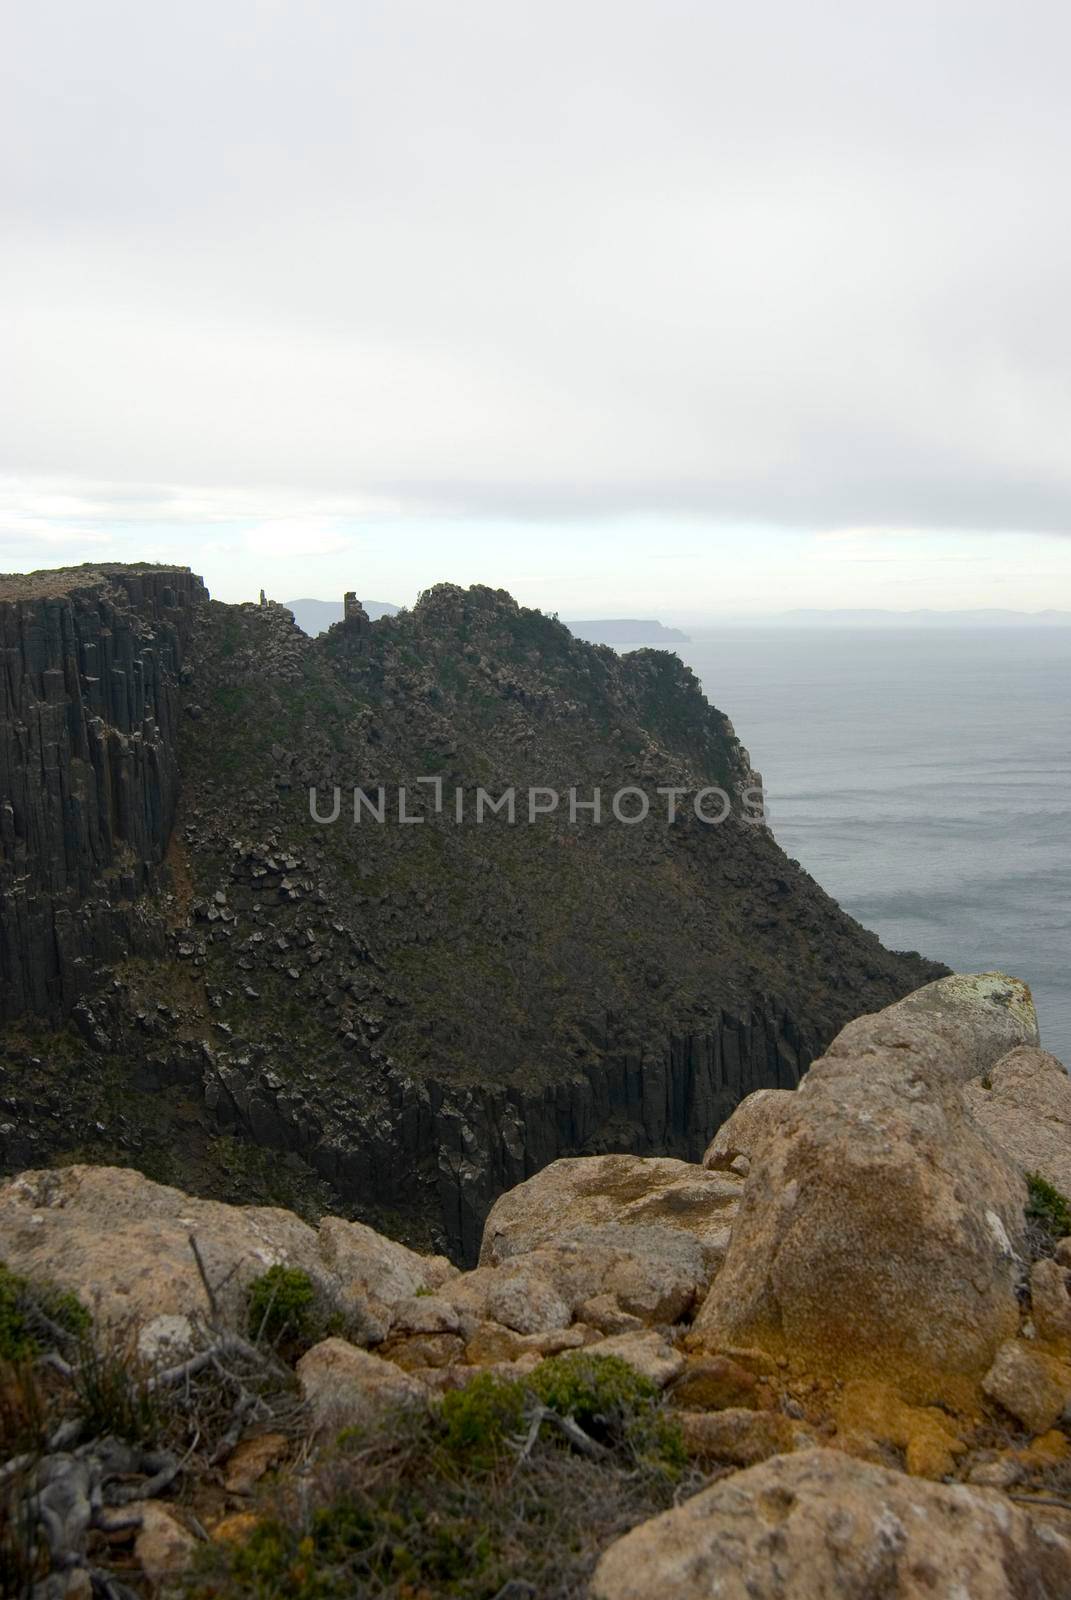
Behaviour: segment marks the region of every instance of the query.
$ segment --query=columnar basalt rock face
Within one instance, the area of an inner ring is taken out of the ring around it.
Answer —
[[[151,929],[138,915],[134,902],[151,887],[170,835],[178,791],[177,742],[180,670],[193,609],[207,594],[189,569],[112,566],[0,579],[0,1021],[27,1011],[57,1018],[69,1009],[97,966],[133,946],[152,949]]]

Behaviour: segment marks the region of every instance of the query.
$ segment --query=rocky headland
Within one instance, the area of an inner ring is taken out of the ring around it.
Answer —
[[[0,1169],[80,1162],[135,1166],[155,1179],[211,1198],[282,1203],[313,1219],[331,1210],[471,1265],[494,1198],[562,1157],[618,1152],[695,1161],[740,1100],[756,1089],[790,1090],[853,1014],[882,1007],[945,970],[917,956],[892,953],[843,913],[744,811],[759,782],[727,716],[707,703],[694,676],[668,652],[594,647],[500,591],[435,586],[409,611],[370,622],[361,607],[314,640],[277,604],[220,605],[186,568],[104,566],[0,579]],[[480,797],[536,788],[559,795],[557,809],[532,821],[476,812]],[[645,822],[594,821],[594,789],[642,791],[656,802]],[[714,827],[694,815],[695,794],[717,786],[731,799],[729,819]],[[383,791],[384,823],[352,820],[356,784]],[[313,788],[323,816],[339,790],[340,820],[324,825],[309,815]],[[678,794],[672,825],[659,790]]]

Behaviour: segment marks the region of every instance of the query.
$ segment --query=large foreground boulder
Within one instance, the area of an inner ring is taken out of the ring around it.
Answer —
[[[556,1240],[581,1226],[611,1224],[620,1227],[659,1228],[683,1233],[698,1241],[715,1267],[723,1255],[741,1189],[740,1180],[733,1175],[706,1171],[696,1165],[669,1158],[646,1158],[624,1154],[559,1159],[499,1197],[490,1211],[484,1228],[480,1258],[481,1265],[492,1265]]]
[[[594,1600],[821,1600],[939,1600],[1054,1600],[1071,1592],[1071,1539],[991,1490],[924,1482],[823,1448],[777,1457],[716,1484],[677,1508],[636,1527],[604,1552],[591,1583]]]
[[[1003,1056],[986,1075],[968,1084],[964,1092],[972,1113],[997,1146],[1025,1171],[1039,1173],[1063,1192],[1071,1195],[1071,1079],[1060,1060],[1040,1048],[1020,1047]]]
[[[826,1055],[851,1059],[873,1052],[892,1049],[909,1053],[918,1069],[925,1069],[931,1080],[965,1083],[984,1073],[1004,1055],[1019,1046],[1037,1046],[1039,1038],[1037,1017],[1029,987],[1018,979],[1002,973],[954,974],[924,986],[877,1013],[862,1015],[846,1025],[830,1046]]]
[[[195,1198],[124,1168],[74,1166],[62,1169],[24,1172],[0,1188],[0,1260],[31,1279],[47,1279],[79,1296],[100,1325],[138,1331],[146,1353],[163,1341],[180,1345],[189,1339],[195,1319],[208,1317],[211,1308],[190,1240],[195,1240],[222,1319],[241,1324],[250,1283],[274,1264],[300,1268],[346,1314],[352,1335],[373,1343],[387,1336],[393,1305],[409,1295],[439,1287],[455,1270],[440,1257],[423,1257],[359,1224],[329,1217],[316,1230],[287,1210],[265,1207],[243,1207]]]
[[[811,1067],[751,1169],[725,1261],[697,1318],[697,1329],[729,1345],[757,1345],[813,1373],[890,1379],[910,1398],[968,1403],[1002,1343],[1018,1330],[1016,1284],[1024,1235],[1025,1184],[1015,1165],[998,1151],[967,1110],[958,1081],[960,1063],[972,1037],[983,1056],[985,1039],[1022,1026],[1012,988],[1009,1025],[989,980],[954,989],[947,1007],[932,984],[913,1008],[904,1003],[845,1028],[827,1055]],[[979,1018],[973,1031],[968,996],[975,992]],[[922,1024],[931,1012],[937,1023],[932,1036]]]

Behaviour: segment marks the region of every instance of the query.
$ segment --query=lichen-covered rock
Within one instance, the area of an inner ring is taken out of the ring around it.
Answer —
[[[0,1188],[0,1259],[29,1278],[46,1278],[79,1295],[100,1324],[122,1329],[132,1324],[146,1329],[152,1343],[154,1322],[168,1318],[169,1343],[180,1344],[181,1320],[208,1316],[210,1308],[190,1242],[195,1237],[224,1315],[237,1322],[244,1318],[246,1292],[254,1279],[276,1264],[300,1268],[328,1288],[333,1282],[321,1264],[315,1230],[288,1211],[259,1207],[240,1207],[196,1199],[170,1187],[156,1184],[131,1169],[74,1166],[64,1169],[25,1172]]]
[[[725,1479],[680,1506],[633,1529],[604,1552],[592,1581],[593,1600],[795,1600],[873,1600],[880,1596],[908,1600],[1022,1600],[1027,1594],[1048,1600],[1071,1592],[1071,1540],[993,1490],[925,1482],[822,1448],[777,1457]]]
[[[134,1553],[146,1577],[155,1588],[180,1577],[192,1563],[197,1547],[197,1540],[177,1518],[173,1508],[156,1501],[135,1502],[130,1508],[130,1513],[141,1516],[141,1526],[135,1538]]]
[[[303,1270],[327,1299],[346,1312],[351,1331],[369,1343],[383,1339],[389,1329],[392,1306],[415,1295],[418,1289],[439,1287],[456,1272],[442,1257],[423,1257],[359,1224],[326,1217],[318,1231],[287,1210],[268,1207],[242,1207],[196,1198],[125,1168],[76,1166],[23,1173],[0,1188],[0,1260],[29,1278],[45,1278],[79,1295],[101,1326],[139,1330],[139,1345],[147,1358],[174,1352],[190,1342],[196,1321],[207,1319],[211,1309],[190,1241],[195,1238],[222,1318],[233,1325],[244,1326],[247,1293],[254,1279],[276,1264]]]
[[[1019,1327],[1015,1285],[1024,1230],[1025,1183],[1016,1168],[996,1149],[967,1110],[953,1070],[956,1053],[1007,1025],[988,984],[977,995],[982,1018],[972,1034],[969,1007],[959,989],[951,1007],[933,1012],[940,1026],[935,1037],[923,1030],[927,1009],[897,1007],[852,1024],[806,1076],[749,1176],[726,1259],[696,1320],[696,1331],[728,1344],[757,1345],[816,1373],[898,1380],[907,1398],[963,1400],[984,1375],[1000,1345]]]
[[[426,1404],[427,1391],[422,1384],[392,1362],[354,1346],[339,1338],[329,1338],[312,1347],[297,1363],[297,1374],[317,1432],[327,1433],[349,1427],[372,1427],[393,1410]]]
[[[936,1407],[917,1407],[906,1404],[891,1386],[879,1380],[856,1380],[845,1385],[837,1410],[838,1437],[864,1437],[895,1446],[904,1452],[904,1464],[909,1474],[938,1480],[954,1472],[956,1458],[964,1453],[964,1443],[954,1431],[950,1414]]]
[[[984,1077],[968,1083],[964,1092],[971,1111],[993,1142],[1026,1172],[1037,1172],[1065,1194],[1071,1194],[1071,1079],[1058,1058],[1039,1048],[1019,1047],[1002,1056]]]
[[[659,1388],[664,1388],[679,1376],[685,1365],[684,1356],[652,1329],[639,1333],[629,1333],[610,1337],[593,1343],[589,1348],[591,1355],[617,1356]]]
[[[508,1257],[498,1266],[481,1266],[445,1284],[440,1294],[471,1324],[487,1319],[526,1333],[566,1326],[574,1315],[588,1321],[583,1308],[595,1302],[595,1317],[624,1318],[646,1325],[669,1324],[687,1316],[704,1295],[712,1277],[710,1254],[704,1242],[675,1227],[595,1224],[564,1228],[553,1241]],[[614,1331],[627,1331],[628,1320]]]
[[[751,1373],[727,1356],[714,1355],[707,1357],[697,1357],[690,1359],[685,1370],[672,1386],[671,1399],[673,1404],[683,1409],[718,1410],[732,1407],[751,1406],[756,1403],[757,1381]]]
[[[1033,1347],[1026,1340],[1012,1339],[1001,1346],[983,1382],[984,1392],[1020,1421],[1034,1434],[1043,1434],[1051,1428],[1071,1401],[1071,1365]]]
[[[624,1154],[560,1159],[499,1197],[486,1219],[480,1256],[481,1264],[493,1264],[557,1240],[578,1226],[608,1224],[620,1227],[655,1227],[682,1231],[709,1251],[712,1270],[720,1263],[741,1187],[738,1179],[669,1158],[644,1158]]]
[[[728,1171],[741,1156],[750,1164],[759,1155],[773,1131],[779,1126],[785,1110],[791,1104],[794,1090],[759,1089],[743,1099],[727,1120],[718,1130],[703,1156],[702,1165],[709,1170]]]
[[[1071,1356],[1071,1276],[1066,1266],[1054,1259],[1048,1258],[1034,1262],[1030,1273],[1031,1317],[1038,1340],[1050,1348],[1053,1353],[1067,1357]]]
[[[427,1292],[404,1297],[396,1302],[391,1309],[391,1333],[422,1334],[455,1333],[459,1332],[460,1322],[456,1308],[438,1294]]]
[[[769,1458],[793,1450],[800,1431],[799,1424],[779,1412],[757,1410],[746,1407],[729,1407],[716,1411],[682,1411],[678,1417],[685,1448],[689,1455],[700,1460],[749,1467]]]
[[[844,1027],[828,1049],[827,1056],[853,1058],[876,1051],[900,1050],[911,1054],[917,1067],[925,1070],[933,1083],[941,1080],[963,1084],[984,1073],[1008,1052],[1020,1046],[1038,1045],[1038,1021],[1029,987],[1017,978],[996,972],[977,975],[954,974],[921,987],[879,1012],[858,1017]]]
[[[363,1342],[374,1343],[385,1338],[392,1320],[392,1307],[423,1292],[439,1290],[456,1275],[457,1270],[442,1256],[422,1256],[364,1224],[328,1216],[321,1221],[317,1236],[318,1257],[341,1289],[344,1305],[362,1331]]]

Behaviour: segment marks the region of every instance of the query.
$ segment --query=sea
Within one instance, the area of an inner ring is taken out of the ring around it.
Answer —
[[[893,949],[921,951],[959,971],[1005,970],[1029,982],[1035,997],[1043,1045],[1071,1066],[1071,628],[848,629],[733,627],[674,647],[701,680],[708,699],[729,715],[764,779],[769,819],[778,842],[848,911]]]

